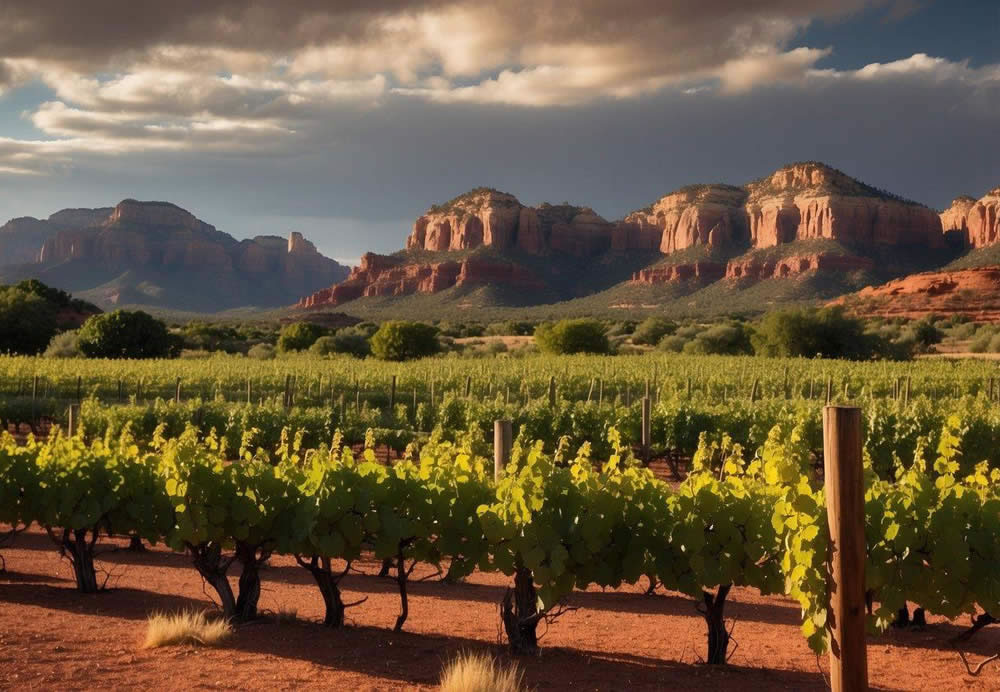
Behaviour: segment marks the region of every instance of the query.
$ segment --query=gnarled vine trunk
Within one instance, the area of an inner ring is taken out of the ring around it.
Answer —
[[[313,555],[308,561],[300,556],[296,556],[296,561],[312,575],[321,593],[325,606],[324,626],[338,628],[344,625],[346,609],[339,586],[340,579],[349,571],[350,565],[349,561],[343,573],[338,576],[333,573],[330,558]]]
[[[703,590],[703,598],[705,607],[704,616],[708,629],[708,649],[706,663],[721,665],[726,664],[730,639],[730,635],[725,626],[724,611],[726,599],[732,586],[727,584],[719,586],[715,594]]]
[[[219,598],[224,617],[228,619],[235,617],[237,608],[235,598],[226,574],[233,558],[223,558],[220,544],[215,543],[194,545],[187,544],[195,567],[201,576],[215,591]]]
[[[93,551],[97,541],[99,528],[95,527],[91,530],[83,529],[74,530],[64,529],[61,536],[57,536],[53,530],[47,527],[48,534],[59,547],[62,555],[68,558],[73,569],[77,589],[82,593],[95,593],[99,592],[93,558]]]
[[[537,624],[544,614],[538,611],[538,603],[532,571],[522,566],[518,566],[515,572],[513,589],[508,588],[501,606],[501,615],[512,653],[516,655],[534,654],[538,653]]]
[[[237,619],[244,621],[251,620],[257,617],[257,610],[261,589],[260,569],[270,556],[270,551],[260,546],[242,543],[237,543],[235,556],[242,566],[238,587],[238,594],[235,606],[235,615]]]

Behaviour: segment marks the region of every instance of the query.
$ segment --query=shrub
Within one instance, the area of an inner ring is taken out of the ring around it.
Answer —
[[[609,342],[602,323],[594,319],[580,318],[561,320],[555,323],[544,323],[535,328],[535,341],[544,352],[559,354],[590,353],[609,353]]]
[[[515,665],[503,667],[487,654],[467,652],[460,654],[445,666],[441,675],[440,692],[519,692],[524,689],[523,672]]]
[[[744,325],[738,323],[715,325],[699,333],[695,338],[684,345],[683,352],[690,354],[714,354],[737,355],[751,353],[752,348],[748,331]]]
[[[254,358],[260,360],[266,360],[273,359],[276,353],[275,348],[269,344],[262,343],[255,345],[248,350],[247,357]]]
[[[944,334],[940,331],[928,317],[911,325],[908,330],[912,335],[918,349],[922,352],[926,352],[932,345],[940,343]]]
[[[865,332],[863,323],[859,320],[846,316],[840,307],[817,309],[795,309],[776,311],[765,316],[751,338],[756,354],[774,357],[815,357],[857,359],[867,359],[879,354],[884,347],[872,334]]]
[[[284,352],[302,351],[311,347],[319,338],[325,334],[325,330],[318,325],[307,322],[297,322],[284,326],[281,330],[277,341],[278,351]]]
[[[176,356],[180,350],[180,339],[170,334],[165,324],[142,311],[115,310],[114,312],[93,316],[87,319],[79,331],[78,341],[80,350],[89,357],[110,358],[159,358]]]
[[[381,360],[401,361],[433,355],[440,350],[440,344],[437,337],[437,328],[424,323],[404,321],[389,321],[382,324],[376,333],[371,337],[371,348],[374,355]]]
[[[334,354],[346,354],[361,358],[371,354],[371,349],[368,337],[364,332],[352,327],[340,329],[333,336],[320,336],[309,349],[310,353],[322,356]]]
[[[183,611],[175,614],[154,613],[148,617],[146,636],[143,647],[148,648],[185,644],[196,644],[210,646],[219,644],[232,634],[232,629],[224,619],[210,619],[202,612]]]
[[[78,338],[78,333],[75,331],[67,331],[54,336],[44,354],[45,357],[54,358],[67,358],[78,357],[83,355],[79,347]]]
[[[666,336],[658,342],[657,349],[669,352],[680,353],[688,342],[688,340],[681,336],[675,334],[675,335]]]
[[[632,335],[632,343],[640,345],[656,345],[666,336],[674,333],[677,328],[676,324],[663,318],[657,317],[650,317],[640,323]]]

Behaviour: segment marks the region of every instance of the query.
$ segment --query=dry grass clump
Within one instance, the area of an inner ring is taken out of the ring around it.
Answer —
[[[516,664],[503,666],[490,656],[481,652],[463,652],[445,666],[441,674],[440,691],[445,692],[521,692],[526,689],[524,685],[524,674]]]
[[[226,620],[220,619],[208,618],[204,612],[184,611],[173,614],[153,613],[148,617],[146,637],[142,647],[149,648],[183,644],[196,644],[208,646],[218,645],[232,634],[232,629]]]

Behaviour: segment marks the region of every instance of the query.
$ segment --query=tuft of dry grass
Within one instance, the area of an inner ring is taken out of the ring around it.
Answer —
[[[150,648],[183,644],[198,644],[208,646],[218,645],[232,634],[232,629],[226,620],[207,618],[205,612],[183,611],[174,614],[154,613],[148,617],[146,636],[143,647]]]
[[[504,666],[484,652],[463,652],[446,665],[442,671],[440,685],[441,692],[522,692],[526,689],[524,685],[524,674],[516,664]]]

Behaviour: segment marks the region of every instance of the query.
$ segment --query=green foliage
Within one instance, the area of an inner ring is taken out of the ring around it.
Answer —
[[[326,330],[318,325],[308,322],[297,322],[285,326],[281,329],[277,343],[278,350],[283,353],[306,350],[312,346],[320,337],[324,335]]]
[[[250,348],[247,353],[247,357],[259,360],[270,360],[276,357],[276,351],[275,347],[269,344],[261,343],[263,344],[257,344]]]
[[[45,351],[44,356],[50,358],[71,358],[82,357],[82,353],[79,347],[78,334],[76,331],[67,331],[54,336]]]
[[[116,310],[113,312],[89,317],[78,332],[78,341],[80,350],[89,357],[104,358],[121,358],[138,359],[172,357],[178,354],[180,345],[179,340],[169,333],[164,323],[141,311]]]
[[[553,323],[541,323],[535,330],[535,339],[540,348],[546,353],[559,354],[594,353],[600,354],[609,352],[609,344],[604,325],[596,320],[584,318],[563,320]]]
[[[36,354],[45,349],[57,331],[57,308],[49,301],[33,292],[29,292],[17,287],[0,287],[0,352],[16,354]]]
[[[372,353],[380,360],[403,361],[425,357],[437,353],[440,349],[436,328],[426,323],[402,321],[389,321],[382,324],[378,330],[371,338],[371,345]]]
[[[335,354],[345,354],[363,358],[371,354],[371,347],[368,335],[362,330],[355,327],[341,328],[333,336],[320,336],[309,349],[312,354],[323,356]]]
[[[795,309],[772,312],[765,316],[754,332],[752,339],[754,350],[758,355],[788,357],[820,357],[854,359],[870,359],[878,353],[880,344],[870,334],[866,334],[863,322],[846,316],[840,307],[817,309]]]
[[[741,323],[715,325],[699,332],[695,338],[684,345],[683,352],[687,354],[713,354],[736,355],[744,354],[752,352],[748,327]]]
[[[660,317],[649,317],[637,326],[632,335],[632,339],[633,343],[641,345],[656,345],[667,336],[674,333],[678,327],[675,323]]]

